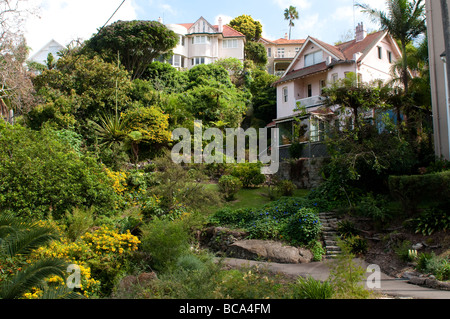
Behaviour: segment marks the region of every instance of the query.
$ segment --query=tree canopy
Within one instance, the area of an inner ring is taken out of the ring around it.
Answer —
[[[132,75],[132,79],[139,78],[143,75],[150,63],[161,55],[172,55],[172,49],[178,44],[178,36],[161,23],[156,21],[135,21],[118,21],[102,29],[87,42],[86,49],[91,50],[99,55],[107,61],[112,62],[117,61],[119,55],[121,63]]]
[[[250,15],[244,15],[239,16],[230,21],[229,26],[240,32],[245,35],[247,41],[257,41],[261,38],[262,32],[262,24],[258,21],[254,20]]]

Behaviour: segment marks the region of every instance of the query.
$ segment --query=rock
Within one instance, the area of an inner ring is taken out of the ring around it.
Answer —
[[[412,245],[412,249],[415,250],[421,250],[419,249],[423,248],[423,244],[421,243],[417,243],[414,245]]]
[[[275,241],[253,240],[242,240],[236,242],[229,246],[227,252],[232,257],[244,259],[262,260],[280,263],[310,263],[313,257],[312,253],[308,250],[303,248],[299,248],[291,246],[287,246],[280,242]]]
[[[210,227],[201,232],[200,238],[200,242],[203,247],[206,247],[216,252],[223,252],[227,251],[228,247],[232,244],[237,241],[245,238],[248,236],[248,232],[233,230],[227,228],[221,227]]]
[[[411,277],[408,281],[409,283],[417,285],[425,285],[427,279],[426,278],[416,277]]]

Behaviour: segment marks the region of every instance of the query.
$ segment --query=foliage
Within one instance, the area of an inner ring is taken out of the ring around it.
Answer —
[[[153,61],[147,68],[140,80],[138,79],[132,82],[147,80],[156,91],[162,91],[168,93],[178,93],[183,92],[186,87],[188,83],[188,79],[187,72],[180,72],[175,68],[168,63],[164,63],[157,61]]]
[[[342,220],[338,222],[337,226],[337,230],[340,236],[345,239],[348,238],[355,236],[357,236],[359,233],[355,225],[352,221],[346,220]]]
[[[276,186],[277,192],[282,196],[293,196],[296,188],[295,184],[292,181],[288,180],[281,180]]]
[[[239,163],[234,166],[231,172],[231,175],[239,178],[242,182],[244,188],[257,187],[265,181],[265,175],[261,173],[262,164],[259,162],[257,163]]]
[[[321,242],[319,241],[313,241],[308,247],[313,255],[313,261],[322,261],[323,255],[327,254],[326,253],[326,251],[323,247]]]
[[[334,291],[332,286],[329,281],[322,282],[313,278],[310,276],[306,278],[298,277],[297,281],[298,291],[294,297],[297,299],[330,299],[334,296]]]
[[[229,175],[224,175],[219,179],[218,183],[219,189],[222,194],[224,194],[225,199],[228,201],[234,200],[237,193],[242,187],[242,183],[240,179],[236,177]]]
[[[442,207],[448,207],[448,200],[450,197],[450,171],[445,171],[443,172],[420,175],[396,176],[389,176],[389,189],[394,198],[398,199],[401,203],[405,212],[415,212],[418,208],[419,204],[427,201],[431,201],[438,205],[442,205]],[[436,194],[441,194],[437,198]]]
[[[254,20],[250,15],[243,15],[239,16],[230,21],[229,26],[230,26],[237,31],[245,35],[247,42],[253,41],[257,42],[261,38],[262,32],[262,24],[258,21]]]
[[[370,193],[368,195],[361,198],[357,207],[356,210],[360,215],[370,217],[375,222],[378,227],[385,224],[392,218],[391,211],[387,207],[387,201],[379,195],[375,196]]]
[[[362,237],[358,235],[354,236],[349,236],[344,240],[345,242],[349,247],[351,253],[357,255],[362,255],[366,253],[368,249],[368,245],[367,240]]]
[[[228,72],[223,66],[219,64],[214,63],[212,64],[203,64],[197,65],[190,69],[187,73],[188,85],[188,89],[191,89],[197,86],[207,86],[213,83],[219,83],[224,86],[228,88],[232,88],[232,83]]]
[[[428,208],[418,217],[411,220],[410,222],[415,232],[415,233],[419,233],[425,236],[429,236],[436,232],[441,231],[445,231],[450,228],[450,214],[445,210],[438,209],[434,208]]]
[[[69,263],[79,265],[81,272],[81,293],[87,297],[103,295],[105,296],[109,295],[116,280],[128,269],[126,260],[137,250],[140,240],[129,232],[120,233],[114,227],[102,226],[95,230],[87,232],[77,240],[73,242],[65,239],[60,242],[53,242],[47,247],[42,247],[36,250],[30,258],[32,260],[37,260],[53,256],[65,260]]]
[[[246,59],[253,61],[255,65],[264,68],[268,61],[267,54],[266,50],[263,44],[258,42],[247,42],[245,45],[244,50]]]
[[[143,208],[143,214],[148,217],[153,216],[161,217],[166,216],[167,218],[176,219],[185,214],[189,214],[193,212],[205,212],[209,208],[221,202],[221,199],[217,191],[207,188],[203,182],[207,179],[200,170],[194,169],[189,170],[172,162],[168,154],[155,160],[156,168],[156,172],[152,173],[154,180],[153,184],[148,188],[149,197],[153,202],[152,195],[158,203],[150,203]]]
[[[48,281],[54,276],[66,277],[65,272],[67,264],[64,260],[58,258],[48,257],[33,262],[29,262],[18,268],[16,274],[4,278],[0,277],[0,299],[16,299],[21,298],[40,297],[43,293],[50,299],[50,290],[52,290],[51,298],[76,298],[80,296],[76,293],[64,288],[57,291],[48,286]],[[4,261],[13,260],[13,264],[15,263],[22,264],[20,257],[29,257],[33,250],[37,249],[58,238],[57,231],[52,227],[38,223],[22,222],[16,217],[10,214],[1,214],[0,219],[0,266],[4,267]]]
[[[117,108],[119,112],[125,110],[130,103],[129,94],[131,83],[128,73],[121,68],[113,64],[107,63],[97,57],[89,58],[84,55],[73,56],[68,55],[59,59],[55,69],[45,71],[33,79],[35,89],[42,102],[27,114],[28,125],[34,129],[40,129],[45,122],[49,121],[60,128],[74,127],[76,131],[86,137],[89,131],[86,126],[89,119],[97,123],[100,116],[105,113],[110,113]]]
[[[273,239],[282,240],[297,245],[303,245],[307,246],[314,242],[321,230],[321,224],[317,214],[318,203],[309,201],[302,198],[286,197],[265,205],[259,209],[253,209],[249,208],[241,209],[222,208],[215,212],[209,219],[212,223],[225,226],[242,228],[248,230],[250,238],[261,239]]]
[[[299,19],[299,14],[296,8],[297,7],[291,6],[288,7],[290,8],[285,9],[284,14],[284,18],[289,21],[289,39],[291,39],[291,28],[295,26],[294,22],[292,21]]]
[[[386,2],[388,12],[384,12],[376,9],[371,8],[367,5],[357,4],[362,10],[372,16],[374,20],[380,23],[383,30],[388,31],[394,38],[400,42],[402,53],[402,80],[406,93],[408,93],[408,76],[407,61],[408,57],[406,48],[407,44],[411,42],[426,31],[425,4],[423,0],[413,0],[412,2],[409,0],[390,0]]]
[[[354,259],[355,255],[351,253],[351,249],[346,243],[338,242],[342,252],[338,255],[331,265],[330,272],[330,282],[335,291],[335,297],[341,299],[366,299],[370,297],[370,292],[366,290],[363,284],[365,277],[365,271]]]
[[[109,214],[114,210],[115,196],[111,181],[104,172],[103,167],[90,157],[77,155],[70,147],[63,144],[50,133],[46,131],[37,132],[18,126],[10,126],[0,123],[0,177],[2,181],[0,188],[0,207],[13,211],[17,215],[34,219],[40,219],[50,215],[57,219],[62,218],[66,212],[78,206],[94,207],[96,213]]]
[[[156,218],[142,227],[142,250],[150,254],[152,258],[151,265],[156,270],[163,271],[175,267],[177,260],[188,252],[190,241],[190,235],[185,223],[180,220],[173,221]]]
[[[431,254],[421,253],[418,257],[418,267],[417,265],[418,270],[427,273],[433,274],[438,280],[443,281],[450,280],[450,262],[448,258],[437,256],[433,251]]]
[[[277,79],[276,75],[272,75],[265,71],[254,68],[251,72],[252,81],[249,83],[248,87],[252,95],[252,101],[253,115],[254,117],[263,121],[265,125],[273,120],[276,116],[276,88],[271,86]]]
[[[394,247],[394,251],[395,253],[402,261],[407,262],[412,261],[410,251],[412,248],[412,244],[409,240],[405,240],[400,243],[399,243]]]
[[[172,31],[162,24],[156,21],[135,21],[117,21],[105,27],[87,41],[86,46],[87,51],[91,50],[98,54],[107,61],[113,63],[119,58],[121,63],[132,76],[132,79],[141,78],[150,63],[161,55],[170,55],[171,51],[178,43],[178,36]]]

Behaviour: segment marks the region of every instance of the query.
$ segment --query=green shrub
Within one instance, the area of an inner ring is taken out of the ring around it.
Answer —
[[[450,262],[447,258],[436,256],[434,252],[430,254],[421,253],[418,258],[418,267],[417,265],[418,270],[435,275],[436,279],[443,281],[450,280]]]
[[[329,281],[322,282],[311,277],[306,278],[300,277],[297,280],[296,294],[295,292],[294,298],[299,299],[331,299],[334,294],[334,290],[332,286]]]
[[[294,192],[296,188],[295,184],[292,181],[288,180],[283,180],[276,184],[276,190],[280,196],[293,196]]]
[[[350,248],[350,252],[353,254],[358,255],[364,254],[367,252],[368,246],[367,240],[358,235],[356,236],[350,236],[345,239],[345,241]]]
[[[321,242],[319,241],[314,241],[313,243],[308,246],[310,247],[308,247],[313,255],[313,261],[321,261],[323,257],[326,253],[326,251],[323,247]]]
[[[438,231],[450,229],[450,215],[445,211],[431,208],[424,211],[419,217],[412,220],[411,223],[415,233],[420,233],[423,235],[430,235],[435,232]]]
[[[388,202],[379,196],[375,198],[372,194],[368,194],[368,195],[361,198],[357,207],[357,211],[360,215],[370,217],[373,221],[379,225],[381,225],[390,220],[392,217],[389,211],[386,206]]]
[[[346,238],[350,238],[350,237],[358,235],[359,231],[356,229],[355,225],[352,221],[346,220],[342,220],[337,223],[337,230],[341,237],[345,239]]]
[[[415,212],[420,204],[427,201],[431,201],[444,207],[448,207],[450,200],[450,171],[446,171],[435,173],[422,175],[400,176],[389,176],[389,188],[392,195],[400,201],[405,212]],[[439,193],[439,197],[435,195]]]
[[[161,271],[174,267],[179,257],[187,253],[189,249],[190,239],[189,231],[184,223],[180,220],[173,221],[167,220],[155,219],[142,227],[142,250],[150,254],[152,258],[152,266],[157,270]]]
[[[285,230],[286,236],[289,241],[294,244],[303,245],[307,245],[311,242],[316,239],[319,234],[321,230],[321,224],[315,209],[307,208],[301,208],[299,211],[290,217]]]
[[[234,166],[231,172],[231,175],[236,177],[240,179],[242,183],[244,188],[256,187],[264,183],[265,179],[265,175],[261,173],[262,164],[259,162],[257,163],[240,163]]]
[[[243,185],[240,179],[234,176],[229,175],[225,175],[219,178],[218,184],[220,192],[224,195],[225,199],[228,201],[234,200],[236,195],[242,187]]]
[[[411,256],[410,251],[412,248],[412,244],[410,241],[406,240],[398,244],[394,247],[394,251],[399,258],[403,261],[407,262],[411,261]]]
[[[51,214],[56,220],[64,217],[67,211],[71,212],[76,207],[93,207],[93,212],[101,214],[111,214],[114,210],[117,197],[112,186],[113,182],[106,174],[103,166],[90,157],[80,155],[69,146],[62,143],[58,137],[51,131],[44,130],[37,132],[18,126],[7,125],[0,121],[0,207],[14,212],[16,215],[38,219],[42,219]]]
[[[180,269],[188,271],[199,271],[203,270],[206,266],[205,265],[197,256],[191,254],[187,254],[179,257],[176,263],[177,269]]]

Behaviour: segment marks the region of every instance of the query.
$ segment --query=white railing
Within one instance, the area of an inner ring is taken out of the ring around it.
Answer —
[[[310,107],[320,105],[324,103],[324,98],[320,96],[313,96],[307,98],[296,100],[297,107],[298,106],[303,106],[307,108]]]

